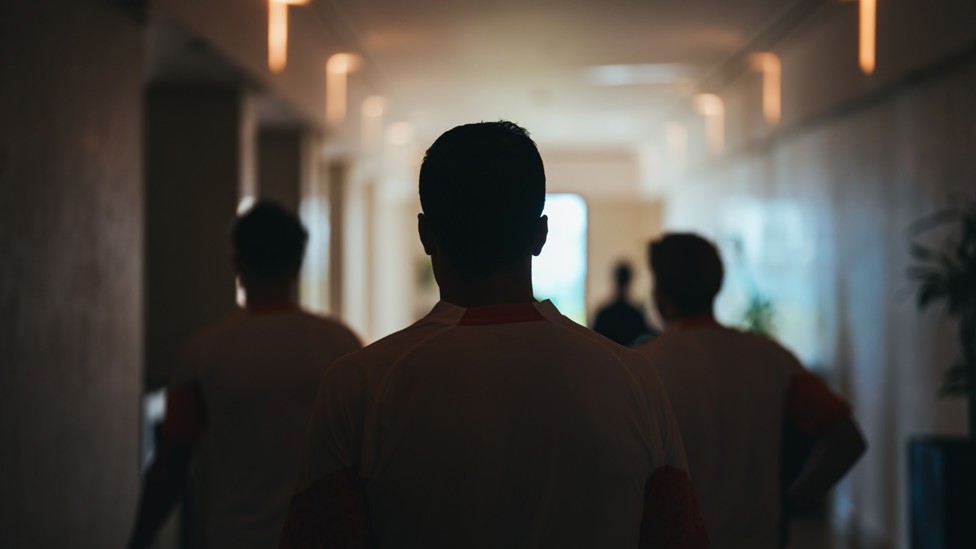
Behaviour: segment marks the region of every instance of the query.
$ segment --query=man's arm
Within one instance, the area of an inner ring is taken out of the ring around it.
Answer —
[[[664,466],[657,469],[647,483],[643,513],[640,532],[639,549],[704,549],[708,544],[708,539],[703,521],[700,514],[692,483],[686,472],[673,466]]]
[[[802,507],[814,503],[825,495],[853,466],[866,450],[866,442],[851,414],[851,407],[843,398],[831,391],[821,379],[807,372],[803,372],[794,376],[787,397],[787,410],[786,417],[793,425],[813,439],[813,446],[806,462],[796,478],[787,489],[787,504],[793,507]]]
[[[370,545],[369,527],[364,482],[351,470],[340,470],[327,475],[314,482],[292,498],[279,543],[279,549],[310,549],[314,548],[357,549],[368,549]]]
[[[182,498],[186,484],[192,452],[192,447],[161,439],[152,464],[145,474],[143,481],[143,488],[139,504],[135,526],[128,545],[129,549],[141,549],[150,545],[159,529],[178,501]]]
[[[191,460],[198,440],[207,425],[201,388],[196,382],[188,382],[166,391],[166,415],[157,437],[157,450],[152,464],[144,476],[142,493],[133,531],[128,545],[129,549],[140,549],[150,545],[159,529],[183,494],[186,485]]]
[[[359,474],[365,401],[365,379],[357,365],[348,360],[341,359],[327,370],[321,381],[309,426],[296,492],[291,501],[279,543],[279,549],[339,548],[344,549],[366,549],[370,546],[369,525],[365,492],[365,480]]]
[[[708,546],[708,537],[698,504],[694,487],[688,471],[688,465],[680,430],[664,385],[654,365],[644,362],[638,370],[644,385],[652,417],[647,420],[658,432],[659,441],[661,454],[654,459],[656,466],[646,484],[645,496],[638,549],[703,549]]]
[[[847,473],[866,451],[867,446],[864,438],[855,422],[849,416],[833,424],[828,430],[817,437],[809,457],[796,479],[789,487],[787,493],[787,502],[794,507],[804,507],[816,502],[821,498]]]

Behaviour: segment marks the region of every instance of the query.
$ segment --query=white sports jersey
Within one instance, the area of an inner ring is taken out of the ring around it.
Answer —
[[[200,478],[201,525],[205,548],[270,548],[276,546],[298,470],[299,459],[317,387],[324,371],[336,358],[362,348],[358,338],[341,323],[302,312],[296,308],[279,308],[256,312],[240,312],[225,319],[192,340],[186,348],[181,366],[167,395],[167,411],[161,434],[171,440],[199,443],[196,463]]]
[[[649,359],[667,388],[682,435],[702,514],[713,548],[768,549],[779,547],[781,442],[783,430],[787,420],[802,431],[815,435],[835,422],[850,415],[850,408],[845,401],[830,391],[822,381],[807,372],[793,355],[770,339],[723,327],[708,316],[683,322],[635,349]]]
[[[658,543],[657,547],[704,547],[704,534],[687,474],[682,444],[662,384],[653,376],[637,377],[635,370],[651,370],[642,357],[568,320],[550,302],[495,305],[465,309],[442,301],[419,322],[335,363],[324,376],[313,416],[297,492],[285,528],[281,547],[366,546],[365,536],[372,536],[371,546],[385,548],[513,548],[526,547],[632,549],[643,543]],[[368,520],[352,516],[357,504],[368,508]]]

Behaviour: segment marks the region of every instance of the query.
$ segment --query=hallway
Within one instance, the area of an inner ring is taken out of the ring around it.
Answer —
[[[459,123],[507,119],[528,128],[545,164],[551,243],[536,261],[536,298],[553,300],[566,315],[585,325],[613,292],[611,269],[621,259],[634,265],[633,295],[658,326],[647,259],[647,241],[674,230],[698,232],[718,244],[727,273],[715,316],[740,328],[768,313],[773,337],[851,403],[871,449],[834,493],[848,533],[834,534],[821,518],[797,523],[794,549],[923,549],[911,543],[912,503],[909,444],[923,436],[971,437],[966,398],[939,398],[945,371],[961,357],[958,323],[939,306],[918,310],[918,284],[905,274],[918,262],[912,242],[938,247],[949,240],[950,226],[915,236],[918,220],[976,197],[976,2],[969,0],[784,0],[458,2],[371,0],[54,0],[4,3],[0,9],[0,295],[0,452],[0,547],[121,547],[132,525],[153,415],[144,397],[172,383],[181,350],[192,336],[240,304],[227,234],[236,214],[258,199],[271,199],[298,213],[310,233],[299,292],[304,308],[343,319],[368,344],[421,319],[439,299],[437,283],[417,234],[417,176],[424,153],[438,135]]]

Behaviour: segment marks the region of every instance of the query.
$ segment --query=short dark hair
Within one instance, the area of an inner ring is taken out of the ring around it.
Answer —
[[[649,244],[649,262],[657,290],[671,299],[683,314],[695,314],[709,312],[723,282],[724,270],[717,248],[709,241],[695,234],[689,233],[671,233]]]
[[[457,269],[468,275],[489,274],[514,264],[531,253],[537,222],[542,213],[545,199],[545,175],[542,159],[535,144],[526,130],[511,122],[501,121],[469,124],[456,127],[442,134],[426,152],[420,171],[419,188],[421,204],[433,237],[439,248]]]
[[[281,206],[270,201],[262,200],[257,202],[242,215],[238,217],[232,229],[231,238],[237,263],[242,273],[273,279],[295,276],[300,270],[308,237],[308,233],[298,217]]]

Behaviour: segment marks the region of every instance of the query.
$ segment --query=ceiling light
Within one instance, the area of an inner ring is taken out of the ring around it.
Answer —
[[[770,125],[777,125],[781,117],[781,60],[776,54],[769,52],[754,53],[751,58],[753,69],[761,72],[763,81],[762,101],[764,118]]]
[[[860,0],[859,5],[859,63],[862,70],[865,74],[871,74],[875,70],[876,62],[875,58],[876,40],[876,18],[877,0]]]
[[[383,118],[386,108],[386,100],[383,96],[377,95],[367,97],[362,103],[361,108],[361,136],[362,144],[366,147],[374,147],[380,143],[382,134]]]
[[[336,53],[329,57],[326,63],[326,120],[333,127],[340,125],[345,119],[347,107],[347,75],[357,69],[361,63],[359,56],[349,53]]]
[[[687,82],[695,78],[695,72],[689,65],[669,63],[661,64],[620,64],[593,66],[585,69],[584,74],[588,81],[594,85],[607,86],[663,84],[674,84]]]
[[[695,97],[694,102],[695,109],[705,118],[706,140],[707,146],[709,151],[714,154],[720,153],[724,147],[724,119],[725,113],[724,102],[720,96],[713,94],[700,94]]]
[[[310,0],[269,0],[268,31],[268,66],[270,71],[275,73],[280,72],[284,69],[287,63],[288,30],[288,5],[306,5]]]

